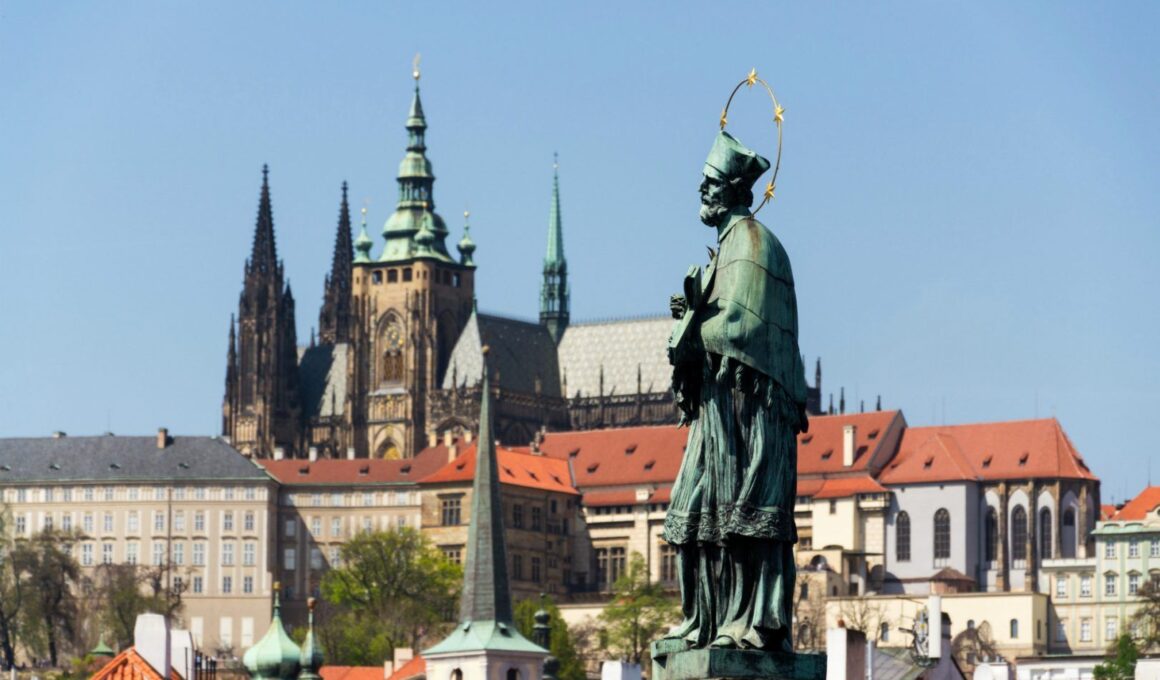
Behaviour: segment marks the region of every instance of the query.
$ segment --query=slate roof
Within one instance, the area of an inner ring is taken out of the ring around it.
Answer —
[[[665,392],[670,389],[671,369],[667,355],[667,341],[675,321],[668,317],[650,317],[638,319],[576,324],[567,327],[559,345],[559,364],[561,381],[565,382],[569,399],[578,396],[591,397],[600,395],[600,375],[603,368],[604,394],[628,395],[637,393],[638,367],[641,375],[641,390],[645,393]]]
[[[1055,418],[948,426],[919,427],[906,429],[897,455],[883,470],[878,480],[885,484],[915,483],[964,480],[988,480],[1050,478],[1096,480],[1082,457],[1072,444]]]
[[[412,458],[399,460],[365,459],[322,459],[311,462],[306,460],[261,460],[257,462],[284,486],[319,486],[352,484],[356,485],[403,484],[415,483],[437,470],[448,461],[446,451],[441,452],[433,448],[424,450]]]
[[[1160,486],[1152,486],[1146,488],[1134,498],[1125,504],[1108,519],[1119,520],[1144,520],[1151,516],[1158,517],[1155,511],[1160,507]]]
[[[264,470],[218,437],[171,437],[166,448],[158,448],[156,437],[108,436],[44,438],[0,438],[0,485],[11,483],[76,481],[81,482],[126,481],[236,480],[264,481],[270,479]]]
[[[347,355],[349,348],[348,343],[339,343],[335,345],[322,345],[304,348],[299,348],[299,381],[304,411],[307,417],[320,417],[341,416],[345,411],[347,391]]]
[[[493,381],[501,390],[535,394],[537,378],[540,383],[540,392],[547,397],[561,397],[556,347],[546,327],[536,323],[476,312],[472,314],[452,351],[442,385],[443,390],[464,386],[473,387],[480,382],[483,364],[481,348],[484,344],[490,347],[488,358]]]

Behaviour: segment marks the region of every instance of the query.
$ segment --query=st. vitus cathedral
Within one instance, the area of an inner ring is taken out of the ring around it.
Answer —
[[[256,457],[409,457],[442,435],[474,432],[478,425],[483,346],[488,345],[497,439],[513,445],[528,445],[541,431],[674,423],[678,416],[671,397],[665,346],[672,321],[665,316],[571,325],[557,172],[554,176],[538,323],[479,313],[474,302],[475,248],[466,225],[454,258],[445,246],[449,231],[435,209],[433,168],[426,155],[426,122],[417,83],[406,123],[407,147],[398,175],[398,204],[381,231],[385,242],[377,253],[364,219],[354,242],[346,187],[343,183],[331,270],[325,281],[316,340],[298,347],[295,326],[295,302],[276,251],[268,172],[264,171],[252,252],[246,263],[237,317],[230,325],[222,431],[241,452]],[[810,394],[810,411],[820,411],[820,364]]]

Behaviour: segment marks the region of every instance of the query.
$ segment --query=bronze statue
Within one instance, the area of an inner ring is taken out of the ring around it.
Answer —
[[[664,538],[676,547],[684,621],[667,635],[694,648],[750,649],[792,652],[791,621],[795,570],[793,546],[797,539],[793,516],[796,488],[796,434],[807,430],[805,377],[797,340],[798,326],[794,285],[789,259],[778,239],[751,215],[754,183],[772,164],[723,130],[717,136],[702,172],[700,220],[716,231],[718,246],[704,272],[694,266],[685,278],[684,295],[672,296],[671,311],[678,320],[668,347],[674,367],[673,388],[685,422],[690,424],[688,442],[665,522]],[[764,192],[767,201],[773,194],[772,179]],[[780,134],[781,110],[775,103],[776,119]]]

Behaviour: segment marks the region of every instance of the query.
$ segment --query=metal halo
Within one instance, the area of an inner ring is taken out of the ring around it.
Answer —
[[[774,120],[777,130],[777,152],[772,175],[763,194],[763,200],[753,212],[754,216],[767,203],[774,197],[777,175],[779,170],[782,146],[782,126],[784,110],[779,104],[771,86],[763,79],[757,76],[756,69],[751,69],[750,73],[734,87],[721,114],[719,123],[720,129],[724,130],[727,124],[727,116],[732,100],[743,85],[751,88],[756,83],[760,83],[765,89],[769,95],[773,104],[774,112]]]

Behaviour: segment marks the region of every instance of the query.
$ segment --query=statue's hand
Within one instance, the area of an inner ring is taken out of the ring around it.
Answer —
[[[679,319],[683,317],[687,309],[687,302],[685,297],[681,295],[672,295],[670,298],[670,309],[673,319]]]

